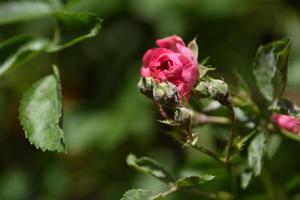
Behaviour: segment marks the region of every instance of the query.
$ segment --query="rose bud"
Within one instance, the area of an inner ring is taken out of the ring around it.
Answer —
[[[192,116],[191,111],[190,111],[186,108],[182,107],[178,107],[180,108],[177,108],[174,114],[174,120],[179,124],[183,126],[190,126],[191,122],[191,120]]]
[[[198,97],[202,98],[209,97],[208,87],[207,86],[207,82],[203,81],[200,81],[196,87],[195,86],[195,91]]]
[[[178,105],[179,104],[179,100],[177,90],[175,85],[169,82],[162,82],[155,85],[153,91],[153,99],[160,104],[169,107],[173,107]]]
[[[200,81],[194,90],[198,97],[202,98],[206,97],[210,96],[209,97],[218,101],[222,104],[227,106],[230,100],[229,97],[229,90],[228,86],[226,82],[222,80],[210,78],[207,78],[207,79]]]
[[[175,35],[157,40],[156,43],[158,47],[150,49],[146,52],[143,58],[143,64],[140,71],[141,77],[152,77],[155,81],[160,82],[168,81],[175,85],[180,99],[183,97],[189,98],[190,92],[197,80],[199,76],[199,69],[197,60],[197,56],[193,54],[192,50],[188,48],[180,37]],[[196,47],[193,45],[193,49]]]
[[[299,135],[300,133],[300,119],[292,116],[281,114],[275,113],[274,115],[273,113],[272,119],[273,123],[280,128]]]
[[[153,96],[153,94],[154,80],[152,78],[148,77],[144,77],[139,80],[141,81],[139,81],[137,86],[140,92],[150,98],[154,97]]]

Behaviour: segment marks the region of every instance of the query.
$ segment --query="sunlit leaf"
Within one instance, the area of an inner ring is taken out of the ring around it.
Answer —
[[[127,164],[132,167],[143,173],[148,174],[164,182],[169,184],[174,182],[173,179],[169,173],[156,161],[150,158],[146,157],[136,158],[136,156],[132,154],[129,154],[127,158]]]
[[[177,180],[176,182],[176,186],[179,188],[181,188],[196,187],[202,184],[212,180],[213,178],[214,180],[214,176],[210,175],[206,174],[208,175],[203,175],[195,176],[185,177]]]
[[[264,45],[262,45],[258,48],[254,62],[254,74],[258,88],[262,94],[268,101],[272,101],[275,98],[281,97],[282,94],[286,86],[287,80],[287,74],[289,58],[291,43],[290,39],[283,39]]]
[[[121,199],[122,200],[153,200],[153,198],[155,195],[154,193],[149,190],[143,189],[132,189],[130,190],[129,190],[125,193]]]
[[[251,179],[252,179],[253,173],[250,171],[246,171],[242,173],[241,176],[241,187],[244,189],[246,189],[250,183]]]
[[[270,49],[263,46],[260,46],[257,51],[256,57],[254,61],[254,74],[258,88],[264,97],[270,102],[273,98],[274,94],[274,90],[273,86],[272,81],[275,75],[276,69],[276,60],[273,47]]]
[[[254,175],[257,176],[261,173],[263,165],[263,160],[265,148],[265,145],[267,141],[267,138],[266,133],[262,132],[260,132],[254,137],[249,146],[248,151],[248,163],[249,167],[253,170]]]
[[[9,2],[1,3],[0,6],[0,25],[3,24],[13,23],[18,22],[30,20],[40,18],[47,16],[50,16],[55,9],[55,7],[48,2],[46,1],[11,1]]]
[[[54,66],[54,74],[46,76],[32,85],[32,87],[27,90],[23,97],[21,101],[20,109],[20,120],[26,136],[30,143],[44,151],[46,150],[62,152],[65,151],[65,144],[63,134],[61,127],[62,105],[62,99],[61,88],[59,78],[58,69]]]

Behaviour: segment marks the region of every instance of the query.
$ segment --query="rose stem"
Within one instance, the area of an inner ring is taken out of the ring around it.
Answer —
[[[232,125],[231,131],[227,144],[226,149],[225,160],[225,164],[227,171],[229,177],[231,181],[232,192],[233,192],[235,197],[236,199],[238,194],[237,187],[237,183],[236,178],[232,169],[231,160],[230,160],[234,142],[234,140],[236,136],[236,118],[232,103],[230,101],[229,104],[227,106],[229,109],[231,117]],[[231,97],[229,93],[229,97],[231,100]]]
[[[190,146],[195,149],[205,154],[215,160],[219,162],[223,165],[225,164],[223,160],[219,158],[219,156],[213,152],[209,150],[202,146],[196,145],[198,144],[189,143]],[[168,119],[170,118],[167,113],[166,113],[161,105],[155,102],[154,102],[158,108],[159,111],[163,118]],[[176,130],[182,133],[182,131],[177,128],[176,129]],[[189,131],[188,135],[192,135],[193,134]],[[186,144],[184,143],[181,141],[182,144]],[[185,133],[182,134],[186,135]]]

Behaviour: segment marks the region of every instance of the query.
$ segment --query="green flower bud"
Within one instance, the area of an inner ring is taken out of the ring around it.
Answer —
[[[186,108],[182,107],[178,107],[180,108],[177,108],[174,114],[174,120],[179,124],[183,126],[185,126],[189,127],[191,123],[192,114],[191,111]]]
[[[196,87],[195,86],[195,90],[194,90],[198,97],[203,98],[208,97],[209,95],[208,89],[207,86],[207,82],[203,81],[200,81]]]
[[[160,104],[169,107],[173,107],[179,104],[179,100],[177,90],[175,85],[169,82],[163,82],[154,86],[153,93],[153,99]]]
[[[155,83],[153,79],[149,77],[144,77],[139,80],[141,81],[139,81],[137,86],[140,92],[150,98],[152,98],[153,92],[154,83]]]
[[[212,98],[219,101],[220,103],[225,105],[229,103],[229,90],[228,86],[223,80],[215,79],[210,79],[207,85],[208,92],[211,98]]]

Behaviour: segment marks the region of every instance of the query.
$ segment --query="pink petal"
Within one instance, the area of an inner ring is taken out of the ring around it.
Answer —
[[[140,74],[142,77],[150,77],[151,76],[150,69],[147,67],[141,67]]]
[[[275,113],[272,118],[275,124],[280,128],[284,129],[293,133],[299,133],[300,131],[300,119],[287,115]]]
[[[177,50],[176,44],[181,44],[182,46],[186,46],[185,45],[182,39],[176,35],[174,35],[172,36],[167,37],[160,39],[156,40],[156,43],[158,47],[166,48],[174,51],[178,51]]]
[[[143,66],[148,66],[152,56],[155,49],[150,49],[147,51],[146,52],[143,57]]]

